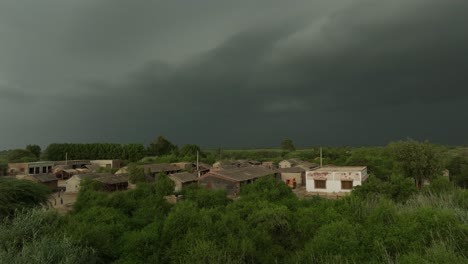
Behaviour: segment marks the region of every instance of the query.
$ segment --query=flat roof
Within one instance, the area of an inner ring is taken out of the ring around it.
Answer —
[[[368,167],[364,166],[325,166],[323,167],[310,170],[311,171],[327,172],[330,171],[361,171],[366,169]]]

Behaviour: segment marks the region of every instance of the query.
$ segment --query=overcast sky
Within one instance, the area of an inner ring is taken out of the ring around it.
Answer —
[[[321,145],[380,145],[406,137],[446,144],[468,144],[468,8],[467,0],[398,0],[386,1],[364,0],[196,0],[0,0],[0,149],[66,142],[84,142],[147,143],[160,134],[177,144],[194,143],[206,147],[241,148],[278,147],[282,139],[291,137],[297,146],[306,147]]]

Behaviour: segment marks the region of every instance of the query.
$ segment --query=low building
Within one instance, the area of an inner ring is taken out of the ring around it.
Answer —
[[[300,186],[305,184],[305,171],[303,168],[299,167],[293,167],[289,168],[282,168],[278,169],[278,172],[280,177],[282,181],[289,185],[291,185],[293,181],[295,184]]]
[[[54,174],[30,174],[32,175],[20,176],[18,177],[21,179],[28,180],[36,182],[46,186],[53,190],[59,189],[58,188],[58,180]]]
[[[305,170],[311,170],[311,169],[319,167],[319,165],[317,164],[306,161],[295,159],[288,159],[280,162],[279,163],[279,168],[286,168],[299,167]]]
[[[270,175],[274,175],[276,173],[269,169],[259,166],[249,166],[251,167],[246,167],[229,169],[225,169],[217,171],[211,171],[206,174],[202,176],[198,179],[199,184],[204,186],[210,189],[221,189],[226,190],[228,194],[232,195],[236,195],[240,193],[240,189],[242,186],[253,182],[259,178]]]
[[[293,167],[298,164],[298,161],[294,159],[286,159],[288,160],[283,160],[278,163],[279,167],[279,168],[283,169],[281,168],[289,168]]]
[[[277,168],[277,167],[274,162],[270,161],[266,162],[262,162],[261,165],[262,166],[264,167],[272,170]]]
[[[69,179],[66,182],[66,192],[73,193],[78,193],[81,187],[81,181],[85,179],[95,179],[99,177],[105,176],[111,174],[99,173],[89,173],[87,174],[78,174],[73,176]]]
[[[92,165],[97,165],[103,168],[107,168],[118,169],[121,167],[122,163],[122,161],[120,160],[91,160],[90,163]]]
[[[124,174],[120,174],[118,175],[107,175],[96,178],[96,181],[101,182],[103,185],[103,189],[107,191],[112,191],[125,190],[127,189],[129,184],[128,180],[129,176]]]
[[[182,191],[183,188],[188,185],[194,183],[196,183],[198,178],[197,177],[195,174],[187,172],[178,172],[180,173],[169,174],[169,178],[175,183],[175,188],[173,189],[177,192]]]
[[[72,166],[73,165],[58,165],[54,167],[53,166],[52,172],[57,178],[62,179],[62,180],[71,178],[73,175],[80,174],[80,173],[77,169],[73,169]]]
[[[41,162],[37,162],[15,163],[9,163],[8,166],[8,175],[11,176],[24,175],[28,175],[47,174],[52,173],[52,169],[54,165],[54,162],[48,161],[39,161]]]
[[[306,188],[308,192],[325,192],[329,193],[350,192],[354,187],[362,184],[368,178],[367,167],[363,166],[346,166],[342,167],[338,166],[329,166],[325,167],[319,168],[306,172]]]
[[[167,175],[177,173],[182,171],[183,170],[179,167],[172,164],[164,163],[160,163],[162,164],[151,164],[138,166],[143,168],[145,173],[149,173],[151,176],[155,177],[157,174],[162,173]]]
[[[61,161],[56,161],[54,162],[55,166],[59,166],[63,165],[70,166],[70,168],[74,169],[79,168],[85,168],[86,165],[91,165],[90,160],[65,160]]]

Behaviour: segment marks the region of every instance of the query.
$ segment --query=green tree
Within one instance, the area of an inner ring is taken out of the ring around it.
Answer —
[[[397,168],[402,172],[404,176],[413,178],[418,189],[421,189],[425,180],[440,175],[442,171],[441,158],[434,145],[424,141],[423,143],[412,140],[404,140],[406,141],[393,142],[388,145],[388,147],[396,163]]]
[[[41,155],[41,147],[39,145],[31,144],[26,146],[26,150],[27,150],[36,156],[37,159],[39,159]]]
[[[160,196],[166,196],[172,194],[174,191],[175,183],[166,175],[162,173],[160,173],[156,175],[155,184],[156,194]]]
[[[290,139],[284,139],[281,143],[281,148],[282,150],[291,151],[295,151],[295,147],[292,140]]]
[[[22,149],[15,149],[13,150],[12,150],[8,153],[7,158],[8,162],[12,163],[17,162],[29,162],[36,161],[39,159],[33,153],[28,150]]]
[[[200,147],[194,144],[186,144],[180,148],[178,152],[179,156],[183,157],[188,156],[196,156],[197,152],[201,155],[202,155],[202,153]]]
[[[140,167],[139,167],[134,163],[132,163],[128,165],[129,181],[134,184],[138,182],[144,182],[145,180],[145,173],[144,168]]]
[[[31,181],[11,179],[0,179],[0,220],[4,217],[11,215],[17,210],[39,206],[48,204],[48,199],[50,192],[49,188],[38,184]]]
[[[148,154],[156,156],[165,155],[169,154],[177,149],[178,148],[169,141],[162,136],[158,136],[153,142],[151,142],[148,148]]]

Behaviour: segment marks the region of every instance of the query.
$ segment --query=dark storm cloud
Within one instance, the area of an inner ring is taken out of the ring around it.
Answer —
[[[209,147],[274,147],[282,138],[291,137],[300,145],[384,144],[390,140],[411,137],[445,143],[467,143],[468,126],[459,120],[468,119],[468,112],[463,110],[468,101],[466,72],[468,68],[468,34],[464,27],[468,21],[463,12],[468,6],[466,1],[354,1],[340,1],[336,6],[316,8],[308,1],[297,1],[297,8],[287,9],[284,2],[272,2],[256,20],[249,16],[244,20],[260,22],[243,24],[243,15],[258,12],[262,1],[241,2],[225,7],[217,1],[206,1],[202,4],[186,4],[186,8],[180,8],[180,2],[136,1],[110,5],[107,1],[87,2],[71,20],[77,22],[65,36],[68,51],[81,62],[71,68],[78,76],[68,76],[70,88],[61,93],[42,95],[55,98],[49,108],[54,118],[73,116],[73,122],[54,130],[57,136],[48,141],[148,141],[160,133],[180,144],[193,142]],[[278,10],[284,10],[283,18],[276,16]],[[87,129],[83,135],[83,123]],[[188,57],[182,54],[196,54]]]

